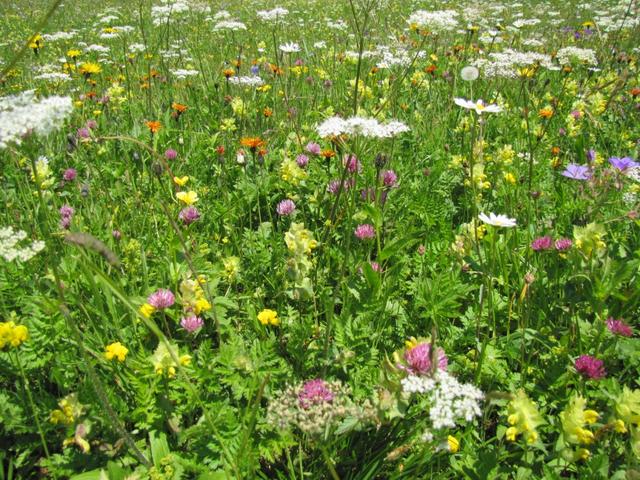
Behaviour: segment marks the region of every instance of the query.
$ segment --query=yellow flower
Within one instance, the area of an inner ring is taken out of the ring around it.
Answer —
[[[457,453],[459,450],[459,441],[454,437],[450,435],[449,435],[447,439],[448,447],[450,452],[453,453]]]
[[[101,72],[102,70],[101,66],[99,64],[91,62],[85,62],[80,66],[79,71],[82,74],[88,77],[89,76],[93,74],[97,74]]]
[[[632,390],[625,386],[622,393],[617,398],[615,404],[616,404],[615,409],[616,417],[625,423],[631,424],[640,425],[640,389]]]
[[[278,315],[276,311],[268,309],[263,309],[257,316],[259,322],[263,325],[271,325],[275,326],[279,325],[280,321],[277,316]]]
[[[17,325],[12,321],[8,322],[0,322],[0,349],[4,348],[7,344],[13,347],[17,347],[28,339],[28,330],[26,326],[22,325]]]
[[[528,443],[534,443],[538,438],[538,434],[536,428],[544,422],[537,408],[536,404],[529,399],[523,390],[519,390],[508,404],[508,423],[512,426],[507,429],[506,434],[507,440],[512,441],[516,440],[517,435],[522,434]]]
[[[595,439],[593,432],[588,430],[583,426],[595,422],[594,415],[597,419],[598,413],[592,410],[585,410],[586,403],[586,399],[580,396],[576,396],[571,400],[569,404],[560,415],[563,431],[563,437],[565,442],[569,444],[584,445],[590,445]]]
[[[72,59],[74,59],[80,56],[81,54],[80,50],[75,49],[71,49],[67,51],[67,56],[71,58]]]
[[[124,362],[125,358],[128,353],[128,349],[119,342],[115,342],[106,346],[105,351],[105,356],[107,360],[112,360],[116,357],[119,362]]]
[[[190,206],[191,205],[195,204],[198,200],[198,194],[194,191],[190,191],[186,192],[182,191],[176,194],[176,198],[181,201],[185,204]]]
[[[70,425],[81,416],[84,410],[83,405],[79,403],[76,393],[72,393],[61,399],[58,403],[59,408],[52,411],[49,418],[50,422],[54,424],[59,424]]]
[[[504,174],[504,178],[506,182],[512,184],[513,186],[516,182],[516,179],[514,175],[511,173],[508,172]]]
[[[154,313],[156,309],[151,305],[149,303],[145,303],[139,308],[139,312],[143,317],[148,318],[150,318],[153,313]]]
[[[44,43],[43,38],[40,34],[36,34],[31,40],[29,44],[29,48],[36,50],[42,48],[43,44]]]
[[[194,313],[195,311],[196,315],[200,314],[201,312],[210,310],[212,307],[209,301],[205,298],[200,298],[195,301],[194,309]]]
[[[240,259],[235,256],[231,256],[222,260],[224,268],[224,273],[228,281],[232,281],[236,279],[239,273],[240,267]]]
[[[189,178],[189,176],[184,176],[180,177],[174,177],[173,179],[174,183],[178,185],[179,186],[183,186],[188,182]]]
[[[180,355],[178,346],[171,344],[167,345],[161,341],[155,351],[151,358],[155,373],[159,375],[165,375],[170,378],[174,377],[178,366],[175,359],[177,359],[180,365],[185,366],[190,364],[191,360],[191,356],[187,354]]]
[[[623,420],[617,419],[613,422],[613,427],[616,432],[619,433],[625,433],[628,431]]]

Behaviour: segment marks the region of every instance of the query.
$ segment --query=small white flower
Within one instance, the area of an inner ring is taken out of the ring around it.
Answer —
[[[286,43],[282,45],[279,47],[282,52],[287,53],[296,53],[301,51],[300,47],[297,43],[291,42],[290,43]]]
[[[501,214],[497,215],[495,213],[491,212],[488,216],[484,213],[480,213],[478,217],[483,223],[493,226],[510,228],[516,226],[516,220]]]
[[[502,111],[502,108],[495,104],[485,104],[481,98],[475,102],[472,100],[468,100],[461,98],[455,98],[454,103],[459,106],[466,109],[473,110],[479,115],[483,113],[497,113]]]

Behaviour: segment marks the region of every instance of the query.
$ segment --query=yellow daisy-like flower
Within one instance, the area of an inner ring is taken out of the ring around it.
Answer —
[[[66,55],[70,58],[73,59],[77,58],[81,55],[81,51],[76,49],[71,49],[69,50],[68,50]]]
[[[176,194],[176,198],[185,204],[189,206],[193,205],[194,204],[198,201],[198,194],[194,191],[190,191],[186,192],[182,191]]]
[[[120,362],[124,362],[127,354],[128,354],[128,349],[119,342],[115,342],[106,346],[105,351],[105,356],[107,360],[111,360],[116,359]]]
[[[155,307],[154,307],[148,303],[144,303],[139,309],[139,312],[142,316],[146,318],[150,318],[152,314],[156,311]]]
[[[80,66],[79,71],[82,74],[88,77],[89,76],[93,74],[97,74],[101,72],[102,70],[101,66],[99,64],[91,62],[85,62]]]
[[[173,180],[176,185],[181,186],[185,186],[189,179],[189,176],[183,176],[181,177],[174,177]]]
[[[280,324],[280,320],[278,319],[278,315],[276,311],[269,309],[263,309],[257,316],[259,322],[263,325],[270,325],[277,326]]]

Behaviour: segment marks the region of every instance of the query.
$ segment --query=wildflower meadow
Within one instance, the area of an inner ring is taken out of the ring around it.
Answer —
[[[142,480],[307,479],[588,479],[631,480],[640,478],[640,6],[639,0],[458,0],[3,0],[0,4],[0,292],[0,479]]]

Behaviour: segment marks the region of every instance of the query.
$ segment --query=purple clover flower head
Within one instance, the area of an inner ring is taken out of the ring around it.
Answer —
[[[321,146],[318,144],[313,142],[309,142],[306,146],[306,151],[311,154],[316,156],[320,155],[321,151]]]
[[[570,239],[566,238],[560,238],[555,241],[554,245],[556,250],[561,252],[569,250],[572,246],[574,242]]]
[[[63,179],[66,181],[70,182],[74,180],[77,176],[77,171],[73,168],[69,168],[64,171],[63,175]]]
[[[285,199],[278,203],[276,208],[276,212],[281,216],[286,216],[290,215],[295,211],[296,207],[295,203],[289,199]]]
[[[570,113],[574,118],[574,119],[579,120],[582,115],[582,114],[579,110],[575,110]]]
[[[192,223],[200,219],[200,214],[196,207],[192,206],[188,206],[181,210],[179,214],[178,213],[178,217],[185,225],[189,225]]]
[[[181,320],[180,325],[189,333],[193,333],[203,327],[204,323],[203,319],[197,316],[193,315],[192,316],[184,317]]]
[[[176,150],[170,148],[165,151],[164,155],[167,160],[172,160],[176,159],[178,154]]]
[[[613,167],[622,172],[623,172],[630,168],[634,168],[640,166],[640,163],[633,161],[633,159],[629,157],[621,157],[623,158],[615,157],[611,157],[608,161]]]
[[[304,168],[308,165],[309,159],[307,155],[303,154],[299,154],[296,158],[296,163],[300,168]]]
[[[405,351],[404,356],[407,365],[407,369],[411,374],[418,375],[429,374],[433,370],[432,357],[432,347],[431,343],[423,342]],[[437,368],[441,370],[446,370],[448,365],[448,359],[443,349],[438,347],[436,351],[437,359]]]
[[[81,139],[86,139],[90,138],[90,132],[88,128],[84,127],[77,129],[77,131],[76,136]]]
[[[165,309],[171,307],[175,302],[175,297],[173,293],[168,289],[160,289],[153,293],[147,298],[147,302],[155,308],[159,310]]]
[[[396,173],[392,170],[386,170],[382,172],[381,173],[381,178],[384,186],[388,188],[391,188],[395,186],[398,178]]]
[[[341,181],[336,179],[329,182],[327,186],[327,193],[337,194],[340,189]],[[344,191],[349,190],[354,184],[354,179],[346,179],[342,184]]]
[[[627,324],[621,319],[614,319],[613,317],[609,317],[606,321],[606,325],[609,331],[614,334],[626,337],[630,337],[633,336],[633,331],[632,327]]]
[[[568,178],[576,180],[589,180],[592,175],[590,168],[586,166],[570,163],[562,173],[560,174]]]
[[[351,154],[346,154],[343,160],[343,164],[347,169],[349,173],[353,174],[361,171],[361,164],[355,155]]]
[[[578,373],[589,379],[597,380],[606,376],[606,372],[604,368],[604,362],[601,360],[589,355],[581,355],[575,362],[575,367]]]
[[[370,261],[369,263],[373,271],[378,273],[381,272],[381,267],[379,263],[374,261]]]
[[[360,240],[365,240],[375,238],[375,234],[376,235],[374,226],[370,224],[361,224],[356,227],[354,232],[355,236]]]
[[[96,120],[91,119],[87,121],[85,127],[91,130],[92,130],[98,127],[98,124]]]
[[[59,213],[62,219],[66,217],[71,218],[74,214],[75,211],[74,208],[66,204],[59,209]]]
[[[115,228],[112,232],[112,237],[116,240],[120,240],[122,235],[120,231],[116,229]]]
[[[304,409],[308,409],[313,405],[327,403],[331,403],[335,396],[327,382],[321,379],[315,379],[304,382],[298,394],[298,402],[300,407]]]
[[[543,236],[533,240],[531,244],[531,248],[535,251],[550,250],[553,246],[553,239],[549,236]]]

